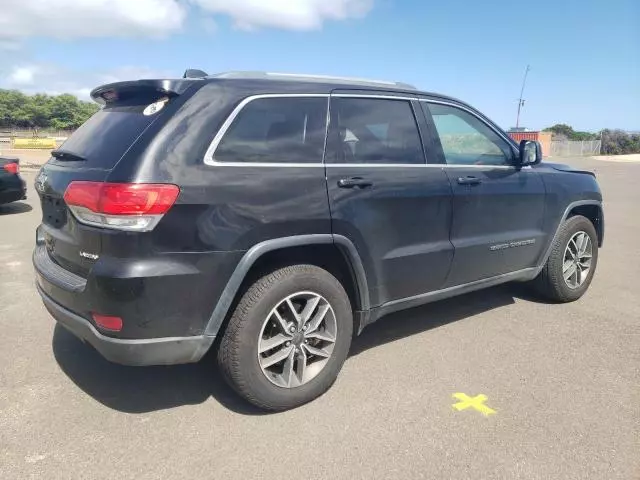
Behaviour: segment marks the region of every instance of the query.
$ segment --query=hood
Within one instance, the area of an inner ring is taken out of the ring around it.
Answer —
[[[549,162],[545,162],[540,165],[559,171],[574,173],[587,174],[595,177],[595,173],[591,171],[578,169],[569,165],[558,163]]]

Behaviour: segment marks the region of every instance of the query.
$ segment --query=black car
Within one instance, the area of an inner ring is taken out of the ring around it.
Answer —
[[[583,296],[593,277],[604,232],[601,192],[592,173],[541,161],[540,145],[535,142],[516,143],[483,114],[459,100],[397,83],[265,73],[235,73],[173,80],[142,80],[110,84],[94,89],[92,97],[105,106],[71,136],[42,169],[35,182],[43,214],[33,258],[42,301],[56,320],[112,361],[133,366],[197,362],[212,348],[228,381],[241,396],[263,409],[279,410],[294,407],[319,396],[331,386],[347,356],[353,335],[388,313],[510,281],[528,282],[551,301],[568,302]]]
[[[20,174],[20,166],[18,158],[13,158],[0,156],[0,205],[9,203],[20,200],[26,199],[26,185]]]

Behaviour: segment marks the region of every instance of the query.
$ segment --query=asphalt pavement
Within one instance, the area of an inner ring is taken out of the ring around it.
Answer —
[[[0,208],[0,479],[280,479],[380,479],[640,479],[640,214],[640,163],[618,163],[577,158],[567,162],[596,171],[605,197],[606,235],[592,287],[581,301],[563,305],[540,303],[519,285],[502,286],[389,316],[369,328],[357,340],[337,382],[326,395],[307,405],[289,412],[265,415],[242,402],[222,382],[211,357],[196,365],[137,368],[112,365],[53,322],[35,292],[30,256],[41,211],[32,185],[35,172],[24,173],[30,187],[28,200]]]

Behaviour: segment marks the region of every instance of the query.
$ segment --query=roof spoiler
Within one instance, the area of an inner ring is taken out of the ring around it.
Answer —
[[[141,80],[117,82],[103,85],[92,90],[90,94],[93,100],[102,105],[121,101],[125,101],[134,97],[143,97],[151,102],[165,96],[172,97],[180,95],[186,91],[194,83],[187,79],[150,79],[148,80]]]

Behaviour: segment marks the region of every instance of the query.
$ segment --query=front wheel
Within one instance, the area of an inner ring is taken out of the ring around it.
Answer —
[[[558,234],[554,240],[550,255],[542,271],[533,283],[539,293],[546,298],[558,302],[570,302],[579,299],[587,290],[593,278],[598,260],[598,241],[595,229],[591,221],[583,216],[578,215],[569,218],[563,223]]]
[[[246,290],[229,321],[218,351],[218,363],[228,383],[244,398],[260,408],[276,411],[296,407],[321,395],[333,384],[348,354],[353,331],[352,310],[347,294],[338,280],[327,271],[312,265],[293,265],[273,271],[258,280]]]

